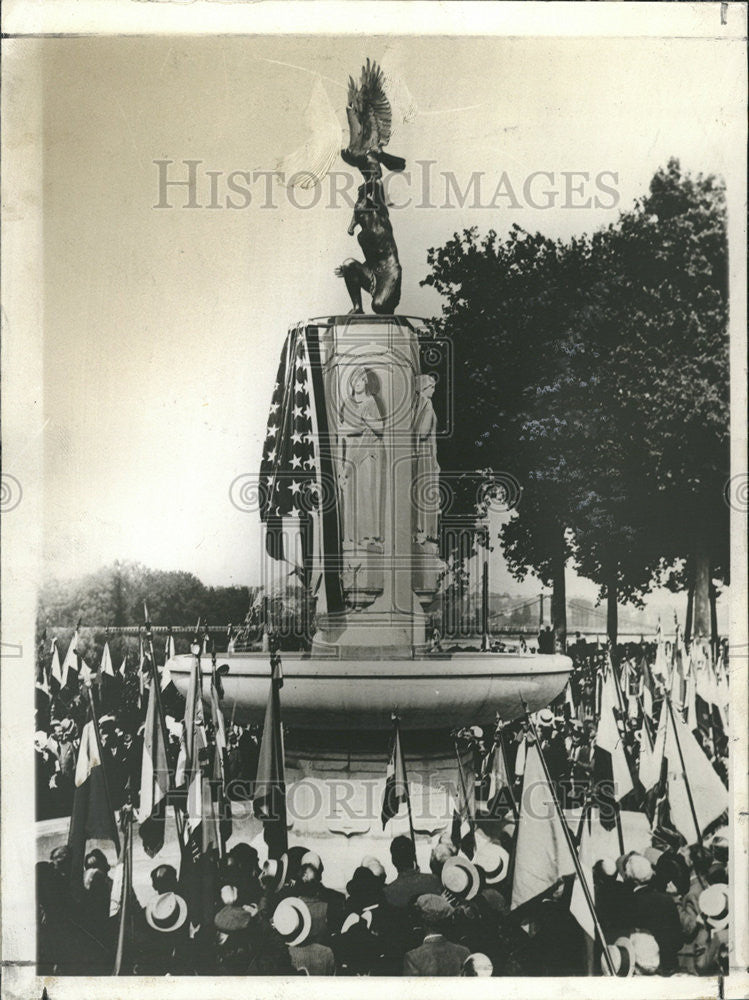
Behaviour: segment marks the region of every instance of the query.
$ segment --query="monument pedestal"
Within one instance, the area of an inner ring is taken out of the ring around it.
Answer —
[[[335,491],[339,501],[341,540],[341,578],[345,609],[320,614],[312,648],[313,657],[342,657],[356,659],[409,658],[426,650],[426,617],[423,610],[437,594],[441,567],[436,550],[424,554],[416,543],[413,486],[417,456],[414,428],[418,400],[417,381],[420,374],[419,347],[416,330],[406,318],[398,316],[358,315],[331,318],[319,337],[327,416],[336,473]]]

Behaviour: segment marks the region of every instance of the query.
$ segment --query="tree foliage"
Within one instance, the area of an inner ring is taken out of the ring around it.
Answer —
[[[468,229],[428,253],[431,272],[425,281],[444,296],[442,315],[432,323],[432,333],[453,339],[457,432],[439,447],[443,467],[507,470],[520,480],[524,492],[515,517],[502,529],[501,542],[510,569],[518,579],[532,569],[546,584],[557,582],[559,565],[573,555],[579,571],[622,600],[638,602],[655,583],[683,584],[685,568],[699,543],[709,554],[713,575],[728,580],[728,510],[722,498],[729,467],[726,199],[716,177],[690,176],[673,160],[652,179],[649,193],[609,227],[562,242],[513,227],[505,238]]]

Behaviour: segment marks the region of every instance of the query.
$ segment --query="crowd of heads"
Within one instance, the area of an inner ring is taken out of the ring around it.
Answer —
[[[237,841],[212,870],[208,908],[193,909],[190,883],[169,863],[158,863],[150,873],[151,889],[128,902],[132,936],[123,954],[121,971],[138,975],[533,976],[717,974],[726,971],[730,901],[728,885],[728,840],[721,833],[690,849],[649,849],[595,862],[592,888],[609,958],[597,944],[592,957],[583,931],[569,911],[572,880],[565,877],[528,905],[510,910],[509,855],[497,856],[498,845],[483,841],[472,859],[459,851],[446,832],[432,842],[429,864],[420,870],[411,837],[399,836],[390,842],[389,859],[366,854],[343,882],[344,892],[332,888],[319,853],[301,844],[262,864],[253,845]],[[87,854],[82,879],[73,877],[69,847],[59,846],[37,868],[39,974],[110,974],[116,957],[121,917],[121,874],[98,849]]]

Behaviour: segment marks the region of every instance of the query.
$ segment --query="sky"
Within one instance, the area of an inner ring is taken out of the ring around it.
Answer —
[[[233,171],[271,171],[309,138],[307,107],[312,94],[344,124],[345,83],[367,57],[381,61],[411,94],[417,113],[395,131],[389,150],[407,159],[412,176],[390,190],[394,201],[412,197],[411,206],[391,210],[404,276],[400,312],[427,317],[440,311],[439,296],[419,283],[427,273],[427,251],[469,225],[505,233],[513,223],[558,238],[604,226],[645,192],[653,173],[675,155],[688,171],[724,173],[733,137],[742,134],[730,95],[743,49],[694,39],[254,37],[49,38],[43,42],[44,130],[44,549],[47,574],[69,578],[121,558],[194,573],[208,584],[251,584],[260,581],[261,530],[256,516],[233,507],[229,491],[235,478],[257,472],[279,354],[288,327],[301,319],[347,311],[350,303],[333,267],[360,249],[346,233],[351,208],[329,190],[299,192],[295,205],[286,189],[270,181],[271,207],[264,177],[249,183],[250,205],[227,208],[228,178]],[[476,170],[481,173],[481,204],[446,202],[443,174],[451,174],[463,190]],[[493,590],[537,594],[538,582],[514,583],[498,554],[492,560]],[[195,207],[186,207],[185,187],[167,187],[166,208],[158,180],[187,178],[186,160],[196,161]],[[569,592],[593,596],[596,589],[570,572]],[[432,161],[429,199],[421,182],[424,161]],[[568,182],[582,191],[567,191],[563,171],[588,174]],[[545,191],[556,191],[556,205],[547,208]]]

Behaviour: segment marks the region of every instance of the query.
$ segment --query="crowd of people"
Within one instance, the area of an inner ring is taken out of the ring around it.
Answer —
[[[570,881],[562,880],[532,906],[516,912],[509,909],[508,882],[460,853],[446,834],[432,845],[428,872],[418,870],[412,839],[399,835],[390,844],[391,879],[380,859],[367,855],[349,876],[344,894],[328,886],[321,857],[304,846],[294,846],[279,859],[259,865],[256,849],[244,842],[235,843],[218,868],[212,921],[196,929],[192,923],[189,903],[174,866],[158,863],[151,872],[152,891],[147,898],[130,902],[133,935],[119,968],[123,974],[150,975],[549,976],[586,975],[590,970],[628,975],[715,974],[727,971],[729,895],[727,869],[728,841],[715,835],[707,847],[631,852],[611,862],[601,860],[593,870],[596,905],[608,946],[610,968],[600,948],[594,949],[569,912]],[[37,866],[39,974],[111,974],[117,953],[120,918],[117,883],[101,850],[88,853],[82,885],[76,886],[70,876],[70,850],[63,845]]]
[[[600,678],[612,652],[579,639],[570,646],[575,666],[568,691],[546,709],[488,733],[475,725],[455,734],[460,745],[474,754],[474,823],[504,855],[503,865],[492,863],[485,850],[469,849],[455,826],[433,837],[428,870],[419,871],[413,839],[400,836],[391,841],[388,859],[365,855],[353,871],[327,873],[315,850],[298,845],[262,865],[253,845],[233,840],[210,874],[211,915],[193,913],[190,888],[172,865],[157,864],[151,873],[152,893],[128,902],[131,932],[123,946],[121,864],[111,868],[101,850],[86,855],[83,877],[72,872],[70,848],[61,845],[37,865],[38,953],[40,974],[111,974],[115,962],[122,973],[142,975],[242,975],[523,976],[720,974],[727,972],[729,912],[728,840],[723,816],[691,844],[669,823],[668,802],[650,812],[652,837],[648,848],[594,859],[591,889],[607,949],[586,934],[570,910],[575,877],[566,875],[530,902],[512,909],[513,853],[526,747],[537,741],[562,808],[587,807],[595,793],[593,776]],[[81,720],[66,716],[36,733],[37,792],[40,816],[69,814]],[[99,719],[114,807],[137,808],[143,731],[132,732],[116,711]],[[628,683],[627,663],[636,680],[638,661],[652,662],[655,647],[634,644],[617,648],[623,703],[620,731],[635,768],[648,719]],[[259,730],[230,723],[227,727],[227,787],[245,790],[257,775]],[[713,727],[694,730],[715,771],[726,781],[727,734]],[[179,751],[178,703],[168,719],[172,764]],[[491,779],[500,743],[505,784],[500,788]]]

